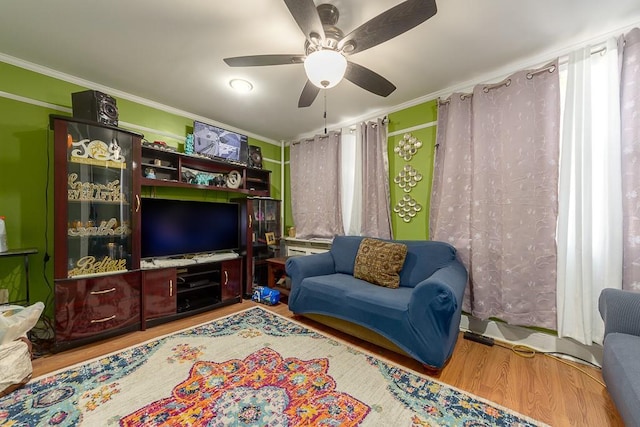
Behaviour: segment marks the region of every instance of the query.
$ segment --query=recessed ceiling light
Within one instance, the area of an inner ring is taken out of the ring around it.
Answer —
[[[250,92],[253,88],[253,86],[249,81],[241,79],[234,79],[229,82],[229,83],[232,88],[237,91],[241,93],[246,93]]]

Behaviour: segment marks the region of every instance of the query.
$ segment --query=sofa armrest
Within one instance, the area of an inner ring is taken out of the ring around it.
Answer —
[[[288,258],[285,265],[287,275],[291,278],[292,288],[298,285],[304,278],[309,277],[333,274],[335,273],[334,259],[330,252],[322,253]]]
[[[457,338],[465,289],[467,284],[467,271],[461,263],[456,261],[437,271],[431,276],[418,284],[412,294],[408,309],[409,317],[412,323],[425,325],[430,324],[432,331],[440,337],[447,337],[454,342]]]
[[[616,332],[640,336],[640,292],[635,292],[610,288],[605,288],[601,293],[599,299],[599,310],[602,318],[605,324],[605,336],[609,333]]]

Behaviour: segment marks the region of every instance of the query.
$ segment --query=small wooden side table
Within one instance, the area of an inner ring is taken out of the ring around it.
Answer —
[[[25,277],[26,293],[26,299],[23,299],[15,301],[8,301],[8,304],[21,303],[26,303],[28,306],[30,303],[30,296],[29,273],[29,255],[38,253],[38,250],[35,248],[26,248],[22,249],[14,249],[3,252],[0,252],[0,258],[5,257],[23,256],[24,258],[23,265]]]
[[[277,284],[277,279],[283,276],[285,272],[285,266],[286,260],[290,257],[278,257],[276,258],[272,258],[266,259],[267,266],[268,270],[267,272],[268,280],[267,284],[269,288],[276,289],[280,291],[281,295],[288,296],[290,291],[284,287]]]

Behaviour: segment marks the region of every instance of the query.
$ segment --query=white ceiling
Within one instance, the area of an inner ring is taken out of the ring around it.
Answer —
[[[56,0],[0,0],[0,53],[184,111],[270,140],[289,140],[324,129],[322,92],[311,107],[299,109],[296,104],[306,79],[302,64],[231,69],[221,60],[226,57],[276,53],[303,54],[304,37],[282,0]],[[530,60],[546,61],[553,55],[602,36],[640,23],[640,0],[437,0],[438,12],[433,18],[392,40],[350,57],[352,61],[376,71],[396,85],[398,89],[386,99],[372,94],[345,80],[326,93],[329,128],[384,112],[422,97],[466,84],[483,82],[518,67],[537,65]],[[328,0],[340,9],[338,26],[346,33],[401,1],[397,0]],[[255,88],[249,95],[240,95],[229,89],[228,80],[239,77],[250,80]]]

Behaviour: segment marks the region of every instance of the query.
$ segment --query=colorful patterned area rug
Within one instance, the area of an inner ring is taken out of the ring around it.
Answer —
[[[541,424],[506,409],[370,355],[257,306],[244,311],[189,329],[160,338],[33,380],[24,387],[0,399],[0,426],[117,426],[409,426],[533,426]]]

